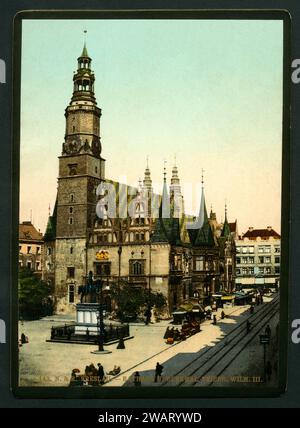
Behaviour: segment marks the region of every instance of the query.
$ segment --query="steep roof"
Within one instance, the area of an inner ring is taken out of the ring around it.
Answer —
[[[198,232],[195,240],[194,243],[195,246],[213,246],[216,244],[211,227],[208,220],[207,219]]]
[[[32,241],[42,241],[43,237],[42,233],[39,232],[30,221],[25,221],[20,224],[19,225],[19,240]]]
[[[234,222],[229,222],[228,224],[231,232],[234,233],[237,231],[237,220]]]
[[[156,219],[154,232],[151,238],[151,242],[156,243],[168,243],[174,245],[181,245],[181,228],[180,219],[174,216],[174,201],[173,197],[170,205],[170,202],[167,188],[166,179],[164,178],[163,190],[159,212],[159,217]]]
[[[226,238],[231,235],[231,232],[229,224],[227,220],[227,216],[225,214],[225,219],[222,230],[221,236]]]
[[[57,210],[57,200],[56,200],[52,216],[49,216],[45,233],[43,238],[44,238],[45,241],[48,241],[55,240],[56,236],[56,230]]]
[[[84,44],[83,50],[80,57],[81,58],[90,58],[87,51],[86,44],[85,42]]]
[[[210,223],[208,218],[206,205],[204,192],[204,188],[202,187],[201,201],[200,204],[199,214],[193,227],[193,228],[188,229],[190,239],[195,246],[212,246],[216,245],[216,244]]]

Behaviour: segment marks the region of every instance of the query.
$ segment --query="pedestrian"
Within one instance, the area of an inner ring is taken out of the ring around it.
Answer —
[[[86,340],[89,341],[89,330],[87,327],[86,332]]]
[[[268,361],[266,365],[266,370],[267,380],[269,381],[271,380],[272,372],[272,365],[270,361]]]
[[[265,329],[265,334],[270,337],[269,338],[271,337],[271,329],[269,324],[268,324]]]
[[[165,339],[167,339],[169,336],[170,329],[168,325],[167,328],[163,337]]]
[[[254,307],[252,304],[250,307],[250,314],[252,315],[254,312]]]
[[[162,376],[163,366],[157,362],[155,370],[155,377],[154,382],[158,382],[157,381],[159,377],[160,381],[162,381]]]
[[[221,319],[224,319],[225,317],[225,313],[222,309],[221,315]]]
[[[51,328],[51,339],[54,339],[55,337],[55,330],[53,326]]]
[[[103,365],[102,367],[101,363],[98,363],[97,366],[98,366],[98,370],[97,374],[99,379],[100,384],[103,384],[104,383],[103,378],[104,380],[104,374],[105,376]]]
[[[134,381],[133,381],[135,386],[141,386],[141,382],[140,375],[138,371],[136,371],[134,375]]]
[[[246,325],[246,333],[248,334],[250,332],[251,328],[251,324],[249,320],[247,320]]]
[[[70,327],[67,332],[67,338],[70,342],[71,338],[72,333]]]
[[[213,315],[213,324],[216,325],[217,324],[217,320],[216,315]]]
[[[26,337],[24,333],[22,333],[21,336],[21,343],[24,344],[26,343]]]

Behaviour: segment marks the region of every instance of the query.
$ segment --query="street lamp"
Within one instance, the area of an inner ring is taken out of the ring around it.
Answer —
[[[98,307],[97,325],[98,335],[98,350],[91,353],[96,354],[100,354],[98,353],[104,354],[111,353],[111,351],[104,350],[103,346],[104,344],[105,327],[103,317],[103,311],[104,307],[103,302],[103,291],[102,293],[103,281],[101,280],[97,280],[96,282],[97,292],[100,297]]]

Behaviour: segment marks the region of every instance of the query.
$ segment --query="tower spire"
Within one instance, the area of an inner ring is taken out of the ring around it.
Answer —
[[[176,163],[176,154],[174,157],[174,165],[172,169],[171,183],[170,188],[170,194],[172,202],[174,213],[173,212],[174,217],[179,218],[183,212],[183,199],[181,191],[180,181],[178,173],[178,169]]]
[[[62,155],[76,155],[80,153],[87,153],[94,156],[99,159],[101,158],[100,124],[101,110],[97,105],[96,99],[94,93],[94,85],[95,77],[91,67],[91,59],[88,54],[86,47],[86,40],[84,40],[84,45],[82,53],[77,59],[77,70],[73,76],[73,94],[70,102],[65,111],[66,123],[65,141],[63,144]],[[101,168],[98,164],[94,174],[99,175],[101,172]],[[73,175],[76,168],[71,171]],[[86,33],[84,29],[84,38]]]
[[[149,157],[147,154],[146,163],[146,168],[144,173],[143,186],[143,190],[147,192],[149,193],[147,194],[151,194],[153,189],[152,188],[152,184],[151,173],[149,167]]]
[[[87,30],[84,30],[84,43],[83,50],[81,56],[83,58],[89,58],[89,57],[86,46],[86,38]]]
[[[226,237],[230,236],[231,233],[230,228],[228,223],[227,214],[227,202],[225,199],[225,217],[222,232],[221,236]]]

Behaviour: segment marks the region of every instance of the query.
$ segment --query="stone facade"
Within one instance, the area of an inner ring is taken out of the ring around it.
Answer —
[[[101,110],[97,105],[94,93],[94,75],[91,69],[91,60],[85,47],[78,61],[78,69],[73,78],[74,88],[72,99],[66,110],[66,131],[59,162],[57,200],[44,237],[45,247],[44,275],[55,282],[56,308],[58,312],[72,312],[79,301],[78,288],[86,283],[88,275],[92,272],[94,280],[101,279],[105,285],[105,301],[111,309],[115,305],[110,299],[110,287],[114,284],[124,281],[134,287],[139,287],[162,293],[167,299],[166,316],[189,299],[205,304],[209,302],[211,294],[221,289],[232,291],[234,280],[235,247],[226,218],[224,225],[218,224],[217,220],[207,215],[203,188],[199,216],[193,219],[184,214],[184,206],[177,165],[173,167],[170,187],[168,187],[165,172],[162,196],[153,194],[150,168],[147,162],[143,184],[135,188],[108,180],[105,176],[105,161],[101,156],[100,126]],[[100,188],[105,185],[114,191],[116,215],[111,215],[106,197]],[[187,224],[193,220],[197,225],[191,230]],[[170,215],[165,217],[164,210],[167,205]]]

